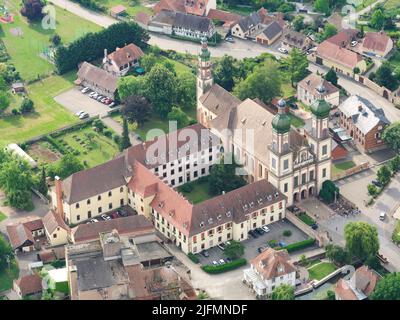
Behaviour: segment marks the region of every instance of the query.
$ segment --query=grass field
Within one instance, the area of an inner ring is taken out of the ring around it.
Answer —
[[[63,76],[51,76],[39,82],[34,83],[27,88],[30,98],[34,101],[35,109],[35,113],[24,116],[11,116],[0,118],[0,147],[4,147],[7,144],[15,142],[19,143],[39,135],[48,133],[59,128],[73,123],[78,121],[74,115],[55,102],[53,98],[62,92],[73,87],[73,81],[76,77],[75,72],[71,72]]]
[[[321,262],[321,263],[314,265],[308,269],[310,279],[320,280],[336,270],[336,266],[332,263],[328,262]]]
[[[98,0],[99,3],[106,7],[110,9],[118,5],[122,5],[126,7],[126,11],[130,16],[134,16],[139,12],[144,12],[150,15],[153,13],[151,9],[144,6],[140,4],[140,1],[122,0]],[[135,2],[139,3],[136,6],[136,4],[132,6],[133,2],[134,4]]]
[[[4,213],[0,211],[0,222],[6,219],[7,219],[7,217]]]
[[[57,137],[58,141],[63,141],[75,150],[80,152],[79,158],[82,162],[86,162],[88,167],[92,167],[103,163],[113,158],[119,151],[117,144],[111,139],[101,134],[94,132],[91,127],[87,127],[80,130],[74,131],[64,135]],[[89,140],[86,135],[86,134],[90,132],[94,135],[91,142]]]
[[[357,165],[352,161],[347,161],[342,163],[334,164],[332,166],[332,175],[336,175],[341,173]]]
[[[14,279],[18,278],[19,273],[19,269],[16,261],[13,259],[11,263],[11,267],[10,269],[6,268],[4,271],[0,272],[0,292],[3,291],[8,290],[12,288],[12,284]]]
[[[6,0],[6,5],[10,11],[15,14],[14,23],[2,25],[2,30],[0,35],[3,40],[11,59],[10,60],[15,66],[23,79],[27,81],[35,79],[40,75],[48,75],[54,70],[54,66],[49,62],[40,56],[41,52],[50,45],[50,37],[56,33],[60,35],[63,43],[68,43],[86,33],[98,31],[101,27],[83,19],[55,6],[56,29],[43,29],[40,21],[29,24],[26,19],[19,14],[19,0]],[[22,31],[22,36],[14,35],[10,32],[17,27]]]
[[[206,181],[198,182],[192,182],[191,185],[193,186],[193,190],[190,192],[183,192],[182,190],[182,186],[178,187],[179,193],[180,192],[190,201],[194,204],[196,204],[204,201],[211,198],[212,196],[208,193],[209,188],[209,184],[207,180]]]

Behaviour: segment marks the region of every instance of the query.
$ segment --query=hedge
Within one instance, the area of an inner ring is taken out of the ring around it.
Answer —
[[[187,255],[189,259],[193,262],[197,264],[198,263],[200,262],[198,257],[194,254],[192,253],[188,253],[188,255]]]
[[[56,148],[61,154],[66,154],[70,152],[60,143],[55,139],[49,135],[48,135],[44,137],[43,140],[48,142]]]
[[[236,269],[247,264],[247,260],[243,258],[242,258],[224,264],[222,265],[215,265],[217,266],[211,265],[205,265],[201,266],[202,270],[208,273],[213,274],[217,274]]]
[[[286,249],[289,253],[303,249],[308,247],[314,245],[316,240],[312,238],[310,238],[303,241],[296,242],[277,249],[280,250]]]

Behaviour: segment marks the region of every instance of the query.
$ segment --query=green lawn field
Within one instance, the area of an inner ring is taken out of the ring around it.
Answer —
[[[321,262],[321,263],[314,265],[308,269],[310,279],[320,280],[336,270],[336,266],[332,263],[328,262]]]

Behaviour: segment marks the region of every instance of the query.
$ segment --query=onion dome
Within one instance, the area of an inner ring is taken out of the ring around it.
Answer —
[[[318,118],[327,118],[329,115],[331,108],[328,102],[326,102],[324,98],[325,88],[321,83],[316,89],[318,93],[318,99],[314,101],[314,102],[310,107],[312,113]]]
[[[281,98],[278,102],[278,112],[275,116],[272,121],[272,125],[273,129],[279,133],[285,133],[290,131],[291,123],[290,117],[287,115],[286,110],[286,102],[282,99]]]

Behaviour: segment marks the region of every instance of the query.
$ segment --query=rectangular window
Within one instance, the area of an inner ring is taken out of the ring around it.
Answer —
[[[310,178],[310,181],[313,181],[314,179],[314,170],[311,170],[309,174]]]
[[[322,148],[322,155],[326,155],[327,153],[327,145],[324,145]]]
[[[322,177],[325,178],[326,176],[326,169],[325,167],[322,171]]]
[[[98,207],[98,213],[101,213],[102,211],[102,207]]]
[[[283,170],[287,170],[289,167],[289,160],[287,159],[285,159],[283,165]]]
[[[90,217],[91,219],[91,211],[88,211],[87,215],[89,219]]]
[[[285,193],[288,192],[288,183],[285,183],[284,186],[284,191]]]
[[[298,187],[298,176],[295,176],[294,179],[294,187]]]
[[[112,203],[109,203],[109,207],[108,205],[109,209],[112,209]]]
[[[108,193],[109,198],[110,197],[112,196],[112,192],[110,190]]]
[[[78,202],[77,204],[76,202],[76,208],[79,208],[80,207]]]
[[[87,201],[88,206],[91,202],[91,200],[89,198]]]
[[[272,158],[271,162],[272,168],[276,169],[276,159],[274,158]]]
[[[77,221],[81,220],[80,219],[80,215],[77,215]]]
[[[302,176],[302,184],[305,184],[306,182],[306,173],[303,173]]]

